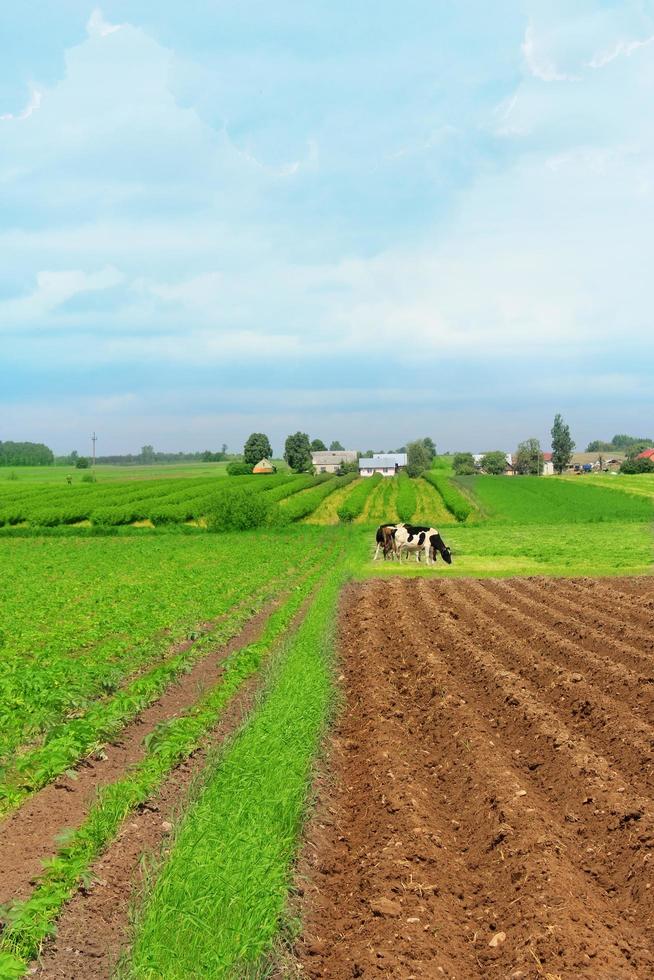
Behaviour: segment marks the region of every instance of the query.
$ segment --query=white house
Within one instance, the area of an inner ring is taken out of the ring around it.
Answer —
[[[312,452],[312,461],[314,469],[318,473],[336,473],[341,464],[356,462],[357,458],[357,452],[353,450],[344,450],[342,451],[322,451]]]
[[[385,477],[392,477],[401,469],[407,466],[407,453],[390,453],[376,455],[370,458],[361,458],[359,461],[359,472],[361,477],[368,477],[378,473]]]

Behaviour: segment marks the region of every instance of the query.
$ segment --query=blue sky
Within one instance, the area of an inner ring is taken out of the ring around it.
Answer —
[[[619,431],[651,434],[654,424],[651,264],[654,222],[654,2],[507,2],[428,0],[293,3],[148,0],[106,0],[101,6],[70,0],[49,4],[25,0],[0,11],[0,328],[4,355],[0,396],[0,438],[44,440],[59,452],[85,448],[91,428],[99,432],[98,452],[134,451],[147,442],[168,450],[240,445],[251,430],[268,431],[276,448],[296,429],[361,448],[394,446],[418,435],[432,435],[440,449],[514,448],[519,439],[537,435],[546,445],[554,412],[564,413],[578,444]]]

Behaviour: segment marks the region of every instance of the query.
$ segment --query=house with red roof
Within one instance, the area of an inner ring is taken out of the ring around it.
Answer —
[[[654,448],[649,448],[640,453],[635,457],[638,459],[651,459],[654,463]]]

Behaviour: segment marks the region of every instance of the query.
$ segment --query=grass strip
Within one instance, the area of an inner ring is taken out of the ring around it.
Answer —
[[[173,848],[142,908],[130,959],[117,973],[128,980],[176,980],[196,976],[219,978],[250,976],[270,950],[282,922],[310,784],[312,767],[333,699],[332,670],[332,627],[340,582],[338,572],[328,578],[284,656],[276,663],[269,692],[261,707],[222,754],[199,795],[178,827]]]
[[[351,522],[361,514],[362,514],[367,501],[370,495],[379,484],[382,478],[381,474],[378,473],[364,479],[354,487],[352,491],[346,498],[338,509],[337,513],[340,520],[345,523]]]
[[[451,480],[439,470],[429,470],[423,474],[424,479],[433,485],[440,495],[446,508],[455,518],[459,522],[464,522],[474,512],[471,504],[453,484]]]
[[[0,978],[21,976],[39,953],[44,939],[54,934],[56,919],[66,901],[88,874],[90,865],[115,837],[125,817],[154,793],[171,770],[199,746],[203,737],[218,721],[226,705],[246,680],[257,672],[271,649],[286,631],[321,574],[321,569],[293,590],[286,602],[271,615],[260,639],[236,652],[226,660],[221,681],[184,714],[163,724],[151,734],[146,743],[147,755],[125,778],[101,789],[83,825],[71,833],[53,858],[49,860],[31,896],[26,901],[13,903],[3,910],[4,929],[0,934]]]
[[[396,511],[401,522],[410,522],[414,515],[417,507],[417,498],[415,482],[411,479],[405,471],[400,471],[398,478],[398,492],[396,506]]]

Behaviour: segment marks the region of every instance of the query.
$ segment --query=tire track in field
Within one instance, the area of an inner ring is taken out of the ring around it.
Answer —
[[[330,978],[357,976],[483,978],[534,977],[645,978],[654,973],[654,939],[651,864],[654,834],[651,797],[634,790],[595,748],[594,737],[584,738],[561,718],[556,706],[543,705],[541,688],[522,674],[532,657],[531,638],[522,636],[523,623],[494,630],[487,614],[474,614],[481,601],[469,580],[430,582],[423,580],[368,583],[352,590],[342,618],[341,649],[348,705],[337,734],[334,753],[337,782],[309,832],[313,846],[303,868],[310,880],[305,892],[306,929],[298,954],[304,976]],[[416,902],[414,886],[435,881],[437,889],[424,891]],[[392,905],[374,905],[380,894]]]

